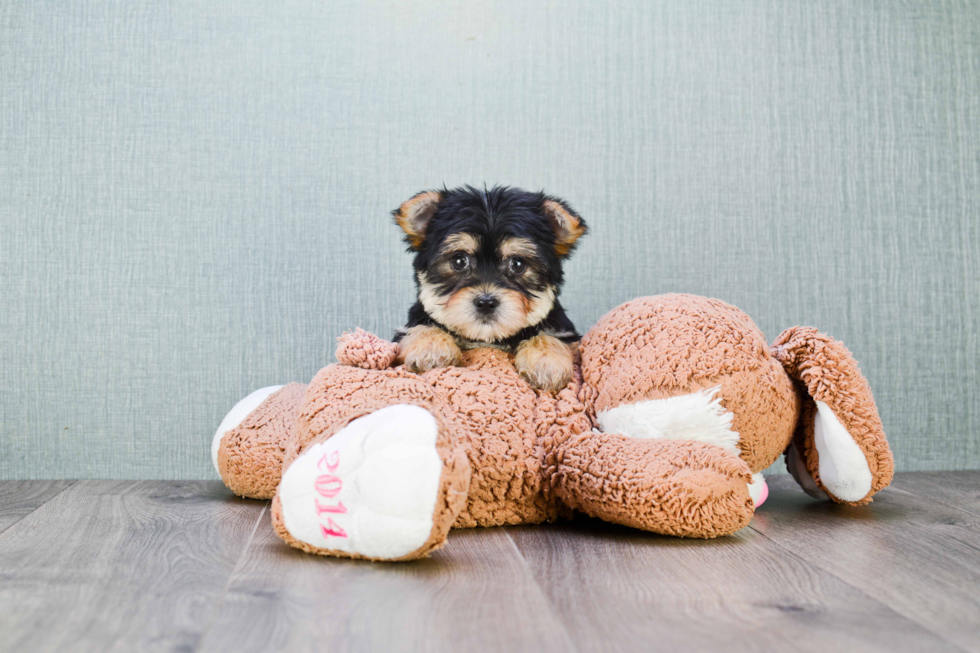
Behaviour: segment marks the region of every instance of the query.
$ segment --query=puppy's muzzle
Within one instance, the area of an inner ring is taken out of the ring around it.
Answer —
[[[486,317],[491,316],[500,305],[500,300],[495,296],[487,294],[483,294],[476,297],[473,301],[474,305],[481,316]]]

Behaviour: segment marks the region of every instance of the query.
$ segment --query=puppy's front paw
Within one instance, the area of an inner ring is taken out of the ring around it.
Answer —
[[[441,367],[449,367],[459,365],[461,361],[461,352],[453,337],[441,329],[429,326],[418,326],[410,328],[401,341],[398,361],[403,362],[410,371],[418,373]]]
[[[553,336],[541,334],[521,342],[516,351],[515,358],[515,365],[520,374],[534,387],[548,391],[558,391],[565,387],[571,379],[573,368],[573,356],[571,348],[566,344]]]

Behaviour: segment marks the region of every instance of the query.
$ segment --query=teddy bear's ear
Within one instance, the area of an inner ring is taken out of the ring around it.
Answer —
[[[800,422],[786,454],[787,465],[793,475],[807,493],[819,498],[830,498],[839,503],[858,505],[870,502],[872,495],[889,484],[893,476],[894,462],[869,385],[851,354],[844,345],[810,327],[793,327],[783,332],[774,343],[770,351],[800,388],[803,401]]]
[[[392,213],[397,224],[402,228],[406,235],[406,241],[412,249],[418,251],[424,242],[427,225],[442,199],[442,193],[435,191],[422,191],[406,201]]]
[[[574,248],[577,240],[587,232],[588,228],[584,221],[568,204],[558,198],[550,197],[544,197],[542,209],[544,214],[548,219],[556,234],[555,249],[559,257],[563,258],[569,255]]]

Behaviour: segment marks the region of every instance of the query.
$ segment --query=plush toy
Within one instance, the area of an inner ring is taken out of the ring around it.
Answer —
[[[677,294],[636,299],[609,312],[582,338],[573,380],[557,394],[533,390],[516,371],[510,354],[490,347],[465,351],[461,365],[417,374],[393,366],[398,346],[360,330],[340,338],[338,363],[322,369],[309,385],[293,384],[260,390],[238,403],[218,428],[212,448],[215,465],[226,485],[239,495],[272,500],[272,521],[279,536],[292,546],[318,554],[381,560],[406,560],[424,556],[444,544],[450,528],[538,523],[579,512],[604,520],[662,534],[709,539],[730,534],[747,525],[768,492],[761,472],[784,453],[791,473],[810,495],[852,505],[865,504],[892,479],[893,463],[871,392],[854,359],[843,345],[807,326],[787,329],[770,348],[748,315],[722,301]]]

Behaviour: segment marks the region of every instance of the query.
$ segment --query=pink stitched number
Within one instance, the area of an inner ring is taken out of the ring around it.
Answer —
[[[328,471],[334,471],[338,467],[339,461],[339,451],[335,451],[330,454],[324,454],[318,462],[317,465],[318,469]]]
[[[346,538],[348,537],[345,531],[331,519],[326,518],[330,528],[321,524],[322,533],[324,537],[335,536],[335,537]]]
[[[320,516],[324,513],[345,513],[348,511],[341,501],[336,506],[326,505],[327,506],[321,505],[317,499],[315,499],[315,506],[317,511],[317,515]]]
[[[331,498],[336,496],[341,491],[342,485],[342,480],[335,475],[320,475],[315,482],[315,489],[320,495],[326,498]]]
[[[325,474],[317,477],[315,481],[315,489],[322,497],[329,498],[335,497],[340,493],[343,483],[341,478],[331,474]],[[325,518],[328,525],[320,524],[323,537],[331,537],[348,538],[347,533],[329,517]],[[319,470],[335,471],[339,463],[339,451],[331,454],[324,454],[318,462],[317,466]],[[324,513],[342,514],[348,511],[340,500],[336,505],[323,505],[315,498],[315,506],[318,517],[322,517]]]

